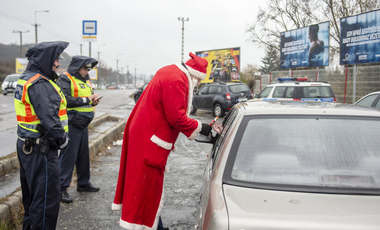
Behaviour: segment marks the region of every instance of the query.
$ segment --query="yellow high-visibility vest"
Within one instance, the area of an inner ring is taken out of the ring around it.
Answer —
[[[56,90],[61,97],[61,101],[59,111],[59,116],[60,120],[65,132],[68,132],[68,118],[66,109],[67,103],[66,99],[59,86],[57,85],[51,80],[39,74],[37,74],[29,79],[30,80],[19,79],[17,83],[14,102],[15,106],[15,109],[17,117],[18,125],[25,130],[29,131],[33,133],[38,133],[37,125],[40,124],[40,120],[36,114],[32,104],[31,104],[28,92],[29,87],[31,86],[42,78],[50,82]]]
[[[88,79],[85,83],[79,79],[74,76],[71,76],[67,71],[63,74],[67,75],[71,82],[71,96],[74,97],[79,97],[84,98],[88,97],[93,94],[93,91],[92,86],[90,81]],[[93,110],[91,102],[90,103],[90,104],[77,107],[69,108],[67,108],[68,111],[73,110],[75,110],[79,112],[92,112]]]

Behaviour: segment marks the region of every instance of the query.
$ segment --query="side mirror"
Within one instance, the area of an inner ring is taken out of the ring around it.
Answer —
[[[198,135],[195,140],[196,142],[205,143],[214,144],[212,143],[211,134],[209,136],[205,136],[201,134],[198,134]]]
[[[260,94],[256,94],[255,93],[254,98],[259,98],[260,96]]]

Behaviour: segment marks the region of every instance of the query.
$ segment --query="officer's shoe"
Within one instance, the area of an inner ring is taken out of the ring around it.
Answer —
[[[93,186],[91,183],[85,186],[79,186],[77,187],[77,191],[82,192],[96,192],[100,190],[100,188],[98,187]]]
[[[73,202],[73,201],[72,197],[68,194],[67,190],[63,190],[65,191],[61,191],[61,201],[64,203],[69,203]]]

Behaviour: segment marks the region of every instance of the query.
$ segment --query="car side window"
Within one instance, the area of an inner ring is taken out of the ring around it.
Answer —
[[[203,95],[207,94],[208,86],[204,86],[206,87],[202,87],[198,92],[199,95]]]
[[[262,91],[259,96],[259,98],[267,98],[269,95],[273,87],[267,87],[263,90]]]
[[[219,86],[217,88],[217,93],[220,94],[222,92],[222,88],[223,87]]]
[[[284,93],[286,88],[285,86],[279,86],[275,87],[272,98],[282,98],[284,97]]]
[[[216,94],[216,89],[218,88],[214,85],[210,85],[212,86],[209,86],[208,94]]]
[[[380,109],[380,100],[378,100],[375,106],[375,108]]]
[[[369,96],[364,98],[357,103],[357,105],[368,107],[372,107],[371,106],[378,96],[379,95],[371,95]]]
[[[285,98],[293,98],[293,93],[295,92],[294,89],[296,87],[287,87],[286,94],[285,93]]]
[[[223,129],[216,142],[213,148],[212,153],[212,164],[211,168],[213,169],[214,165],[221,150],[226,138],[226,134],[227,134],[230,128],[238,113],[238,111],[234,108],[232,108],[225,118],[222,124],[223,125]]]

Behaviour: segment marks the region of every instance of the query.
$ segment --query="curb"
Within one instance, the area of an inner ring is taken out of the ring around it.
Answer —
[[[126,122],[126,121],[117,117],[111,116],[109,114],[105,114],[95,119],[90,123],[89,128],[97,126],[105,121],[119,121],[115,125],[105,131],[89,142],[90,156],[94,156],[104,147],[113,140],[118,135],[123,132]],[[0,203],[0,223],[5,223],[16,228],[17,229],[20,224],[20,220],[22,217],[23,213],[22,194],[20,189],[16,189],[16,191],[9,195],[2,201]],[[19,165],[17,154],[14,156],[1,160],[0,163],[0,176],[7,173]]]

